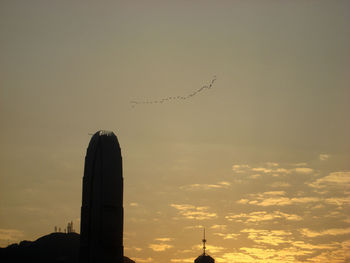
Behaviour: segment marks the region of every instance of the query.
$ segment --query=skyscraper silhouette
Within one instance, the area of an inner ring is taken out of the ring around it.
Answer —
[[[123,186],[121,150],[117,138],[113,132],[99,131],[93,135],[89,144],[85,160],[81,214],[81,233],[79,263],[104,263],[108,262],[123,263]]]

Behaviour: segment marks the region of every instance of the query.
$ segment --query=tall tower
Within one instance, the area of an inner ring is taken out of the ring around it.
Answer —
[[[83,182],[82,204],[81,211],[81,227],[79,263],[123,263],[123,184],[121,151],[118,140],[113,132],[103,131],[98,131],[92,137],[88,147],[85,162]]]

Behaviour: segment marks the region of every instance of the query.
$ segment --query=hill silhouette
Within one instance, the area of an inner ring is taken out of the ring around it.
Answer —
[[[22,241],[18,244],[12,244],[5,248],[0,248],[0,262],[5,263],[17,263],[21,262],[36,263],[78,263],[80,240],[80,235],[76,233],[53,233],[41,237],[35,241]],[[124,263],[135,263],[134,261],[124,256]]]

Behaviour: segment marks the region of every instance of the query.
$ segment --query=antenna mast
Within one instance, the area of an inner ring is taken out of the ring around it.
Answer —
[[[205,255],[206,248],[205,243],[206,243],[205,234],[205,227],[204,229],[203,238],[202,243],[203,241],[203,255]]]

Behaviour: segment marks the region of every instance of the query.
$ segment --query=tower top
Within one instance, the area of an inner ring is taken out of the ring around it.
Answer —
[[[113,132],[111,131],[105,130],[101,130],[97,132],[99,136],[113,136],[114,135],[115,136]]]
[[[117,137],[112,131],[100,130],[93,134],[93,135],[90,141],[88,149],[89,148],[94,148],[98,146],[96,145],[100,145],[102,147],[101,145],[105,145],[103,146],[110,145],[116,145],[120,152],[120,146]]]

